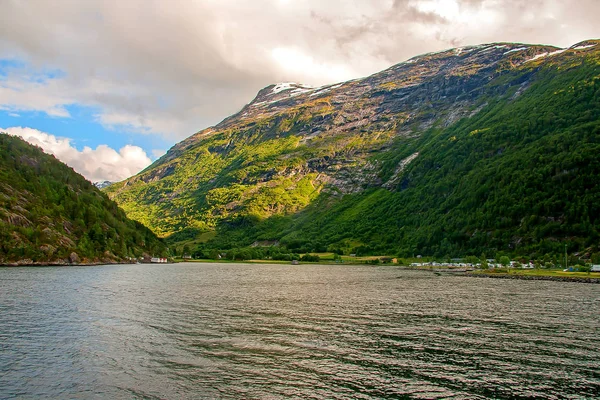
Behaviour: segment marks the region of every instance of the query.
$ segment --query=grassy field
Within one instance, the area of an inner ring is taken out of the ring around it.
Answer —
[[[340,259],[344,262],[355,263],[362,263],[376,259],[387,258],[391,259],[395,257],[382,255],[378,256],[367,256],[361,257],[342,255]],[[327,252],[325,253],[309,253],[312,255],[318,255],[322,261],[334,261],[335,254]]]
[[[218,259],[219,260],[211,259],[186,259],[176,258],[173,260],[177,263],[181,262],[202,263],[221,263],[225,264],[230,263],[254,263],[277,264],[291,264],[291,261],[275,260],[247,260],[239,261],[241,260]]]
[[[186,240],[171,244],[170,247],[172,247],[180,249],[187,245],[189,249],[194,249],[200,244],[205,243],[216,236],[216,232],[212,231],[208,231],[199,234],[193,239]]]

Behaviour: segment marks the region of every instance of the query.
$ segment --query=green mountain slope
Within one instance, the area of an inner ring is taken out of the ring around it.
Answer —
[[[598,248],[598,147],[600,119],[600,41],[586,41],[568,49],[503,43],[456,49],[420,56],[364,79],[313,89],[290,83],[267,87],[239,113],[183,141],[138,176],[112,186],[106,191],[133,217],[175,242],[195,237],[208,239],[216,235],[203,248],[245,247],[257,240],[276,241],[295,251],[335,250],[344,252],[449,255],[502,251],[527,254],[560,252],[566,241],[571,251]]]
[[[124,260],[128,257],[166,254],[166,246],[148,229],[138,222],[130,220],[118,206],[83,177],[50,155],[18,138],[0,133],[0,264],[17,262],[24,263],[111,262]]]

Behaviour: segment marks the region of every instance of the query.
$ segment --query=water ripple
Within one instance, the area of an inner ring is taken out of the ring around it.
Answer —
[[[181,264],[170,266],[140,265],[63,268],[0,268],[0,398],[182,398],[267,399],[290,398],[314,399],[381,398],[408,399],[581,399],[600,398],[600,320],[596,304],[600,303],[600,285],[583,285],[548,281],[480,280],[384,267],[198,264]]]

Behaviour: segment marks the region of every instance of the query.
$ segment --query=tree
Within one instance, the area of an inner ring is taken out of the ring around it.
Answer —
[[[468,263],[473,264],[473,265],[478,263],[479,261],[479,259],[475,256],[471,256],[473,255],[465,257],[465,262]]]
[[[318,255],[304,254],[300,259],[300,261],[313,262],[318,262],[320,261],[320,257]]]
[[[510,264],[510,258],[507,256],[501,256],[499,260],[500,264],[502,264],[503,267],[508,267]]]

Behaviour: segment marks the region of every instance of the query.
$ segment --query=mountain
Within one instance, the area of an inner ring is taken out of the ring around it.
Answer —
[[[166,245],[148,229],[138,222],[130,220],[118,206],[83,177],[50,155],[17,137],[0,134],[0,264],[13,263],[27,264],[97,262],[113,262],[125,260],[129,257],[148,255],[166,255]]]
[[[267,86],[239,112],[181,142],[139,174],[105,190],[132,217],[174,243],[201,243],[199,250],[237,248],[272,242],[293,251],[330,251],[365,254],[434,255],[440,256],[506,252],[532,255],[561,254],[566,243],[569,251],[597,251],[600,209],[599,165],[600,134],[600,40],[589,40],[565,49],[550,46],[500,43],[466,47],[418,56],[366,78],[315,88],[289,83]]]
[[[106,181],[102,181],[94,182],[93,185],[99,189],[103,189],[113,184],[113,182],[104,180]]]

